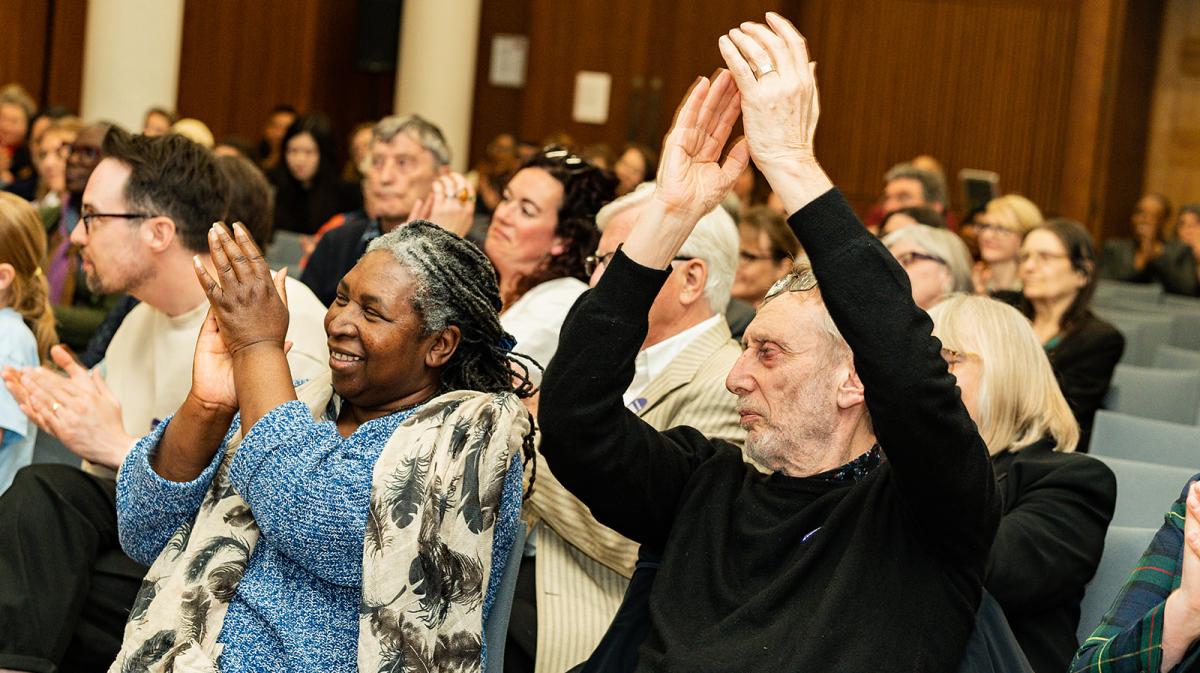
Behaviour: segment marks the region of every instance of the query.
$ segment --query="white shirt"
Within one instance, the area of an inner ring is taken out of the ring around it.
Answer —
[[[143,302],[132,309],[115,333],[102,362],[97,365],[122,408],[122,419],[126,432],[135,437],[146,435],[160,421],[176,411],[190,390],[192,365],[197,337],[208,310],[208,302],[204,301],[193,309],[173,317]],[[328,368],[328,348],[323,326],[325,308],[306,285],[289,277],[286,282],[290,317],[287,335],[293,346],[287,357],[293,380],[304,380],[315,377]],[[112,477],[112,470],[85,462],[84,469],[98,476]]]
[[[560,329],[570,308],[588,286],[580,280],[570,277],[564,277],[540,283],[527,292],[516,302],[501,314],[500,321],[502,328],[517,340],[514,352],[531,357],[543,368],[547,366],[557,348]],[[535,385],[540,383],[541,373],[531,365],[531,377]]]
[[[636,413],[645,402],[641,399],[641,405],[634,404],[653,380],[663,373],[672,361],[698,338],[724,318],[719,313],[714,315],[688,329],[640,351],[635,358],[635,372],[632,382],[623,395],[623,403]]]

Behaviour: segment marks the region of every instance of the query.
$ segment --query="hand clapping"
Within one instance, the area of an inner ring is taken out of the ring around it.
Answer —
[[[273,276],[260,250],[240,223],[234,223],[232,236],[223,224],[215,224],[209,233],[210,256],[217,278],[212,277],[197,256],[193,259],[197,275],[208,298],[222,339],[230,355],[236,357],[241,351],[264,343],[283,349],[289,320],[286,303],[285,274]]]

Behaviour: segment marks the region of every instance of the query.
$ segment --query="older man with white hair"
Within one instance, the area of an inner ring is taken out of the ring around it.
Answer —
[[[724,318],[737,264],[738,242],[736,223],[720,206],[703,215],[671,263],[671,274],[650,309],[648,333],[635,360],[635,376],[623,395],[625,406],[658,430],[685,424],[741,447],[746,433],[739,427],[736,398],[724,388],[724,377],[741,353]],[[511,626],[506,671],[561,672],[584,660],[599,642],[622,600],[639,549],[637,544],[596,521],[585,506],[557,481],[539,455],[535,485],[526,510],[534,522],[535,557],[525,563]],[[596,219],[602,235],[595,254],[587,260],[593,287],[603,274],[606,264],[629,235],[656,188],[651,182],[601,208]]]

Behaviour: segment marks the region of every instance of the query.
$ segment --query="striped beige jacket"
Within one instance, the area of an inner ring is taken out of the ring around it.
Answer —
[[[638,545],[595,520],[584,504],[569,493],[554,477],[543,458],[537,454],[536,485],[525,509],[531,531],[536,529],[537,642],[536,673],[561,673],[587,658],[606,631],[619,606],[636,561]],[[702,334],[672,361],[662,374],[650,382],[643,395],[647,403],[636,413],[657,430],[687,424],[708,436],[724,439],[742,447],[745,438],[735,406],[737,398],[726,390],[724,380],[742,350],[731,338],[727,323],[723,319]]]

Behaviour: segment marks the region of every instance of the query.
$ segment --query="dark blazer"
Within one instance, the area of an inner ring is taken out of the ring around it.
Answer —
[[[1002,517],[985,572],[985,587],[1000,604],[1017,639],[1036,673],[1059,673],[1067,669],[1078,646],[1076,634],[1085,584],[1093,577],[1102,555],[1105,535],[1115,507],[1116,481],[1110,469],[1102,462],[1085,455],[1053,452],[1054,442],[1048,438],[1015,452],[1003,451],[991,460],[1002,499]]]
[[[1169,293],[1191,296],[1197,295],[1198,284],[1196,259],[1190,248],[1177,241],[1164,241],[1162,252],[1148,263],[1141,271],[1136,270],[1133,263],[1136,246],[1135,241],[1128,239],[1111,239],[1105,242],[1100,269],[1101,278],[1130,282],[1159,283]]]
[[[1053,348],[1048,349],[1047,354],[1062,391],[1080,425],[1081,435],[1078,451],[1086,452],[1096,410],[1100,408],[1108,389],[1116,365],[1123,354],[1125,339],[1117,329],[1089,312],[1075,329],[1062,338]]]

